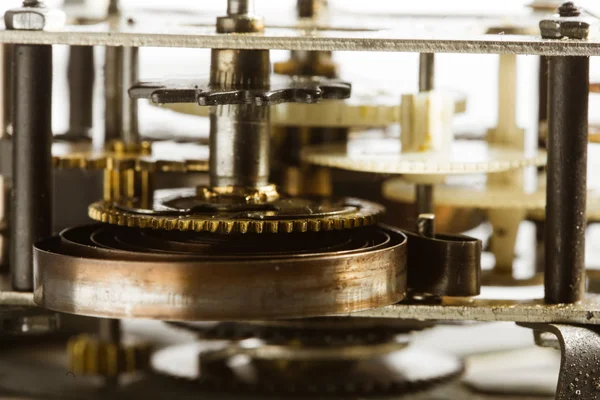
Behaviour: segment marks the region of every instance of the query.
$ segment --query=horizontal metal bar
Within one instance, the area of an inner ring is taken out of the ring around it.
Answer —
[[[600,56],[600,40],[596,38],[588,41],[568,40],[546,40],[534,36],[508,35],[456,35],[437,32],[431,35],[409,35],[391,30],[371,31],[329,31],[310,34],[302,30],[271,28],[264,34],[235,35],[217,34],[210,27],[184,28],[176,25],[167,29],[149,29],[143,30],[143,26],[110,31],[103,24],[86,28],[70,26],[59,32],[21,31],[0,31],[0,43],[87,45],[145,47],[227,48],[234,49],[269,49],[292,50],[410,52],[450,53],[511,54],[545,55],[550,56]]]
[[[4,291],[0,291],[0,306],[12,306],[33,307],[37,307],[33,300],[33,292],[26,292]]]
[[[414,304],[400,304],[349,314],[349,316],[358,317],[395,318],[423,320],[468,321],[503,321],[537,323],[600,324],[600,296],[595,294],[588,294],[585,300],[579,303],[564,305],[545,305],[542,299],[532,300],[496,300],[461,298],[444,298],[441,304],[436,305]]]

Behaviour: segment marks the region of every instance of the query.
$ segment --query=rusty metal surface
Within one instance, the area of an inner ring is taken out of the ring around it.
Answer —
[[[378,228],[313,234],[265,236],[259,235],[232,236],[137,230],[99,225],[65,230],[60,237],[55,237],[39,242],[35,252],[36,285],[34,293],[37,304],[52,310],[85,315],[115,318],[133,317],[170,320],[245,320],[286,318],[335,314],[367,309],[397,302],[403,298],[405,291],[406,236],[397,231],[386,228]]]

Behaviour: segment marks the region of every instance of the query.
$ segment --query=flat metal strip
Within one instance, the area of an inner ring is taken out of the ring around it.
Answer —
[[[167,31],[132,29],[109,31],[105,29],[93,30],[82,30],[70,25],[60,32],[18,31],[0,31],[0,43],[47,44],[152,47],[219,48],[242,49],[314,50],[331,51],[425,52],[436,53],[517,54],[559,56],[600,56],[600,41],[596,38],[588,41],[568,40],[548,40],[531,36],[509,35],[475,35],[452,39],[440,32],[430,36],[403,37],[401,33],[390,31],[368,32],[370,31],[354,32],[337,31],[318,36],[310,35],[300,36],[302,31],[293,31],[285,29],[269,29],[265,35],[219,35],[208,29],[175,29]]]
[[[600,295],[588,293],[585,300],[577,304],[561,305],[545,305],[541,299],[531,300],[495,300],[468,298],[444,298],[441,304],[434,305],[400,304],[349,314],[349,316],[361,317],[396,318],[423,320],[465,321],[505,321],[539,323],[600,324]]]

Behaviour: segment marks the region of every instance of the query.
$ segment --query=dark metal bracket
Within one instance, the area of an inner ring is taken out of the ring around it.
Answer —
[[[554,324],[539,324],[522,323],[518,325],[543,333],[552,333],[557,337],[561,352],[562,359],[556,395],[556,400],[596,400],[600,398],[600,326],[585,326]]]

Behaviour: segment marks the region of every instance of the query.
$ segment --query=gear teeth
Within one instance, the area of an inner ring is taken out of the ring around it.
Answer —
[[[177,217],[146,214],[135,214],[131,212],[118,210],[109,202],[100,201],[90,205],[88,212],[90,218],[99,222],[135,228],[150,228],[164,230],[170,230],[204,232],[227,234],[244,234],[251,233],[255,234],[268,233],[300,233],[328,231],[350,229],[378,224],[379,217],[383,211],[382,207],[365,207],[356,212],[334,217],[303,217],[302,219],[281,217],[277,220],[259,220],[237,219],[233,216],[229,218],[225,217],[217,219],[210,215],[203,216],[197,215],[188,217],[182,216]]]
[[[406,334],[431,328],[433,324],[414,321],[412,325],[394,326],[376,325],[369,328],[358,326],[354,329],[350,328],[340,330],[332,329],[305,329],[301,327],[267,326],[259,324],[235,322],[222,322],[207,326],[201,325],[197,326],[182,322],[167,322],[171,327],[196,334],[199,339],[210,341],[215,340],[238,341],[253,338],[259,339],[267,343],[312,343],[317,345],[338,346],[348,346],[378,344],[392,340]],[[335,326],[335,321],[331,323]]]
[[[133,169],[144,172],[176,172],[180,173],[199,172],[207,172],[209,168],[209,164],[207,159],[172,159],[172,155],[161,152],[152,156],[152,142],[142,142],[139,146],[139,150],[134,151],[130,149],[124,152],[112,151],[108,150],[102,151],[94,151],[91,147],[83,151],[77,151],[53,154],[52,161],[53,167],[59,169],[104,170],[129,170]],[[117,142],[112,145],[118,148],[125,146],[119,142]],[[62,142],[56,142],[57,145]]]
[[[124,373],[132,373],[147,369],[150,364],[150,356],[151,350],[149,345],[141,344],[130,346],[123,346],[112,343],[102,343],[95,338],[87,335],[82,335],[70,339],[67,345],[67,350],[69,361],[69,367],[71,372],[77,375],[90,375],[114,377]]]

